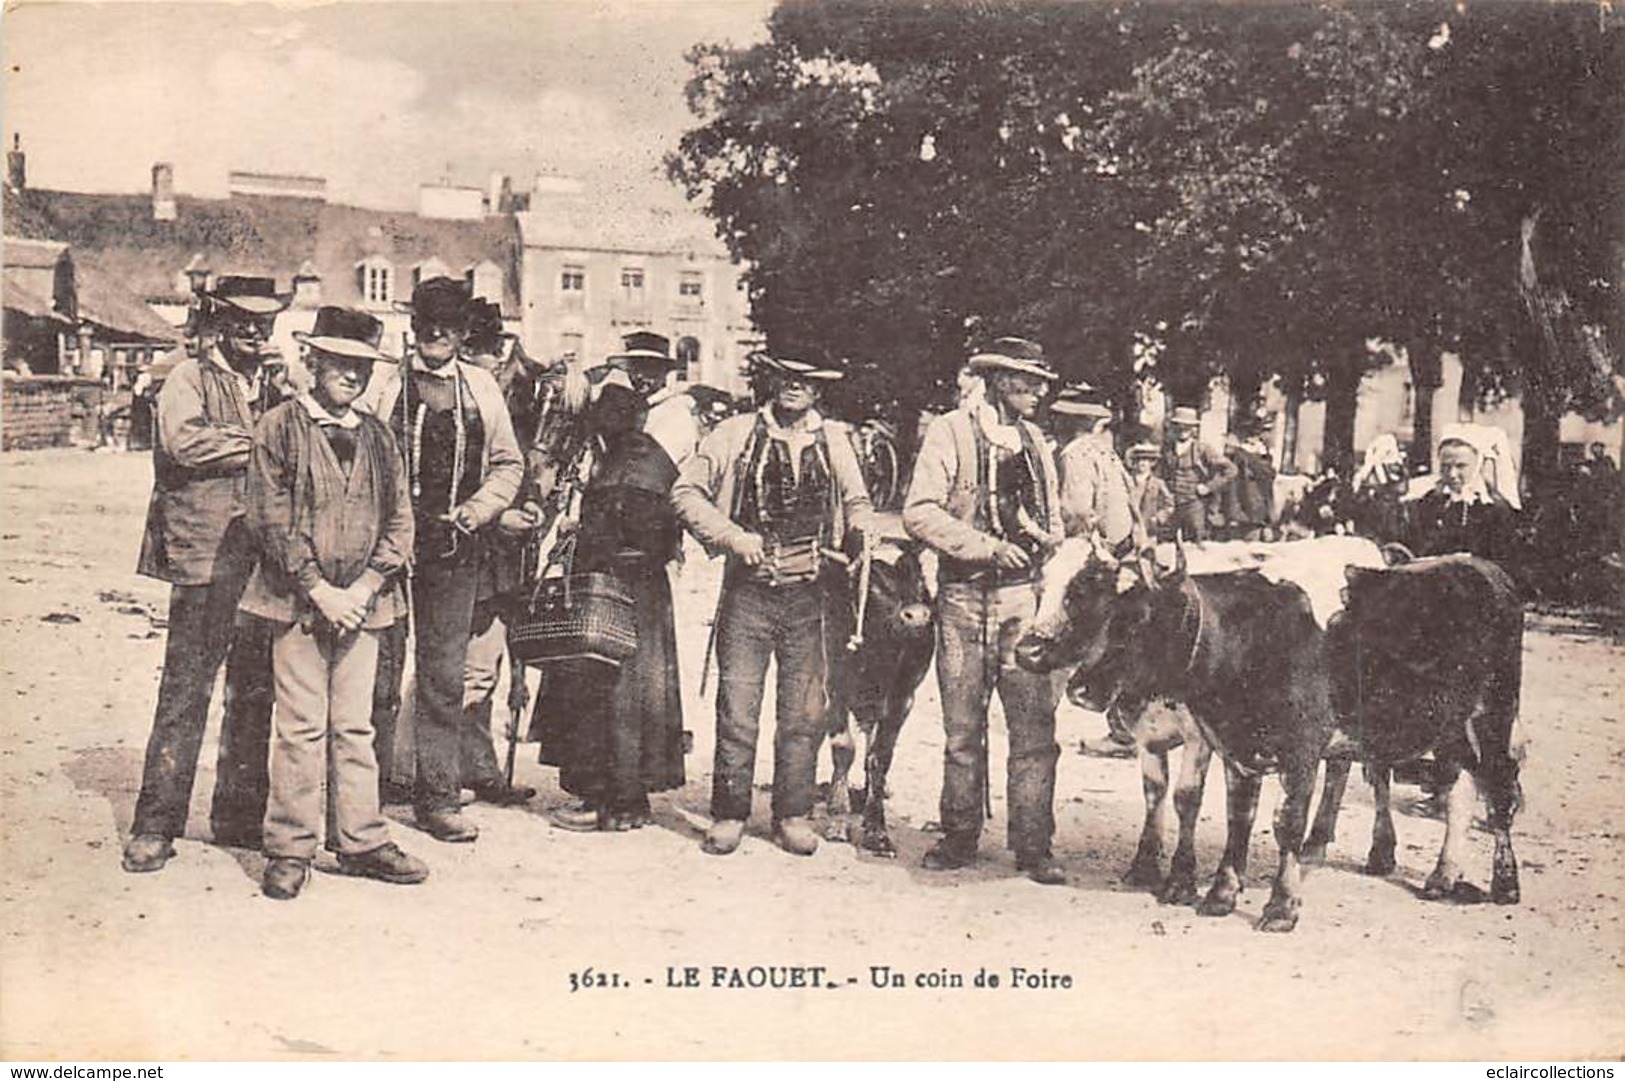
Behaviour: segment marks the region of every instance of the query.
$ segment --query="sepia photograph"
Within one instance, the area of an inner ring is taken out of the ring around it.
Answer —
[[[1466,1062],[1517,1069],[1625,1058],[1625,479],[1625,11],[1610,0],[120,0],[8,0],[0,17],[4,171],[0,404],[0,1059],[8,1063],[825,1062]]]

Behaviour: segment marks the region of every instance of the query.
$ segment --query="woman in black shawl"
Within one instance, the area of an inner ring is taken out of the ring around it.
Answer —
[[[649,391],[658,388],[671,361],[659,342],[634,343],[629,339],[626,353],[610,360],[630,371],[632,387],[606,380],[586,417],[595,459],[583,491],[572,572],[600,571],[615,575],[632,594],[637,622],[637,651],[618,668],[595,660],[573,660],[547,666],[536,716],[542,763],[559,767],[561,787],[581,802],[556,810],[550,818],[560,828],[582,831],[635,829],[650,822],[649,794],[681,787],[684,782],[684,736],[672,598],[666,565],[677,555],[681,532],[668,498],[678,470],[666,450],[643,430]]]

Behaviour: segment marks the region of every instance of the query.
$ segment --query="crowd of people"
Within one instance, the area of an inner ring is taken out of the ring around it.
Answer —
[[[787,351],[753,357],[754,407],[739,412],[724,392],[677,382],[669,340],[640,330],[613,357],[536,362],[461,280],[428,279],[413,292],[406,356],[384,354],[381,321],[364,311],[324,306],[301,341],[311,385],[297,392],[263,366],[275,320],[288,303],[267,278],[222,277],[201,297],[193,349],[170,370],[156,401],[154,488],[138,570],[172,584],[163,674],[124,866],[131,873],[161,870],[183,832],[213,686],[223,664],[226,696],[210,825],[215,843],[263,849],[267,896],[296,898],[324,844],[340,872],[402,885],[423,881],[430,868],[394,842],[383,805],[410,804],[412,824],[439,843],[472,843],[479,835],[463,798],[520,806],[536,796],[497,761],[492,716],[511,629],[527,617],[548,578],[598,575],[629,596],[635,642],[621,658],[570,654],[543,664],[529,732],[571,800],[548,814],[557,829],[616,834],[651,822],[650,796],[685,784],[686,729],[669,572],[687,533],[726,562],[707,661],[716,657],[715,749],[704,852],[723,857],[740,846],[751,811],[767,670],[776,669],[771,810],[775,843],[791,854],[812,854],[816,762],[826,735],[829,605],[847,597],[880,532],[848,427],[820,413],[821,394],[844,375],[840,365]],[[1038,568],[1065,536],[1096,532],[1117,548],[1165,537],[1263,539],[1274,527],[1273,468],[1259,429],[1245,430],[1224,455],[1199,440],[1194,408],[1172,410],[1167,443],[1117,446],[1112,405],[1088,385],[1063,385],[1037,342],[1006,337],[969,356],[958,405],[925,429],[903,505],[903,530],[938,556],[937,667],[945,742],[939,840],[923,860],[934,871],[974,861],[988,805],[988,705],[997,692],[1008,724],[1009,843],[1021,872],[1046,885],[1067,879],[1052,851],[1060,680],[1015,665],[1011,646],[1036,608]],[[1497,558],[1513,509],[1484,475],[1479,447],[1454,436],[1441,443],[1439,483],[1407,513],[1417,555],[1464,549]],[[522,669],[509,677],[515,719],[529,691]],[[1375,484],[1397,484],[1373,458]]]

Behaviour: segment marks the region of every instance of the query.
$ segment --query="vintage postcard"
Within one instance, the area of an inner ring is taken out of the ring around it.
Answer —
[[[9,1061],[824,1060],[1592,1060],[1625,1053],[1621,727],[1620,112],[1625,25],[1610,4],[1377,6],[612,0],[286,3],[22,3],[4,10],[4,389],[0,441],[0,1057]]]

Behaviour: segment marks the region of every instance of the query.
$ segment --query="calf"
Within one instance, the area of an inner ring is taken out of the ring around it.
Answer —
[[[1139,753],[1145,804],[1145,817],[1133,861],[1124,877],[1124,883],[1154,890],[1162,904],[1190,904],[1196,901],[1195,829],[1212,752],[1186,707],[1175,701],[1157,698],[1141,706],[1126,706],[1120,701],[1111,708],[1133,718],[1129,726]],[[1173,786],[1173,801],[1178,824],[1177,843],[1166,879],[1161,868],[1169,782],[1169,752],[1183,746],[1179,774]]]
[[[871,560],[866,607],[859,635],[855,611],[849,604],[833,603],[829,626],[829,702],[827,718],[834,772],[828,790],[829,838],[859,843],[864,850],[890,858],[897,854],[888,833],[884,806],[887,779],[898,737],[935,651],[931,600],[917,549],[911,544],[888,541],[878,547]],[[861,830],[852,820],[852,795],[848,777],[855,758],[856,737],[853,720],[865,736]]]
[[[1489,825],[1495,841],[1490,894],[1495,903],[1517,904],[1521,890],[1509,831],[1520,800],[1517,725],[1521,681],[1523,614],[1516,588],[1507,574],[1491,562],[1464,555],[1417,560],[1383,570],[1348,569],[1347,608],[1328,634],[1336,707],[1375,788],[1376,818],[1366,870],[1383,875],[1395,869],[1395,833],[1388,801],[1393,767],[1432,752],[1442,789],[1448,790],[1446,834],[1437,863],[1421,895],[1436,900],[1455,893],[1462,880],[1460,852],[1471,811],[1471,800],[1461,784],[1463,770],[1470,773],[1489,806]]]
[[[1154,890],[1162,904],[1193,904],[1197,899],[1195,845],[1195,828],[1203,800],[1212,751],[1188,709],[1172,699],[1156,699],[1142,706],[1126,705],[1120,700],[1111,707],[1113,715],[1123,718],[1138,750],[1145,804],[1145,818],[1134,858],[1123,880],[1126,884]],[[1300,858],[1304,864],[1323,864],[1328,844],[1335,839],[1335,827],[1352,762],[1348,741],[1334,741],[1325,758],[1325,776],[1318,809]],[[1171,785],[1178,829],[1176,846],[1166,878],[1161,868],[1170,779],[1168,753],[1183,747],[1179,773]],[[1088,708],[1094,708],[1075,694],[1073,700]]]
[[[1017,649],[1018,662],[1037,672],[1077,664],[1075,678],[1099,700],[1170,698],[1183,703],[1206,741],[1225,760],[1228,794],[1228,834],[1224,857],[1198,912],[1216,917],[1233,911],[1243,882],[1262,773],[1278,772],[1285,794],[1274,823],[1280,857],[1272,893],[1257,927],[1265,931],[1291,931],[1300,909],[1300,858],[1316,772],[1336,726],[1323,626],[1328,610],[1324,588],[1310,590],[1269,570],[1261,553],[1258,567],[1192,576],[1181,544],[1173,571],[1164,573],[1145,555],[1118,559],[1096,542],[1077,539],[1065,544],[1047,568],[1038,616]],[[1309,566],[1349,547],[1348,538],[1303,543],[1330,547],[1301,562]],[[1380,561],[1374,546],[1359,541],[1364,558]],[[1193,875],[1194,851],[1188,847],[1182,859]]]

